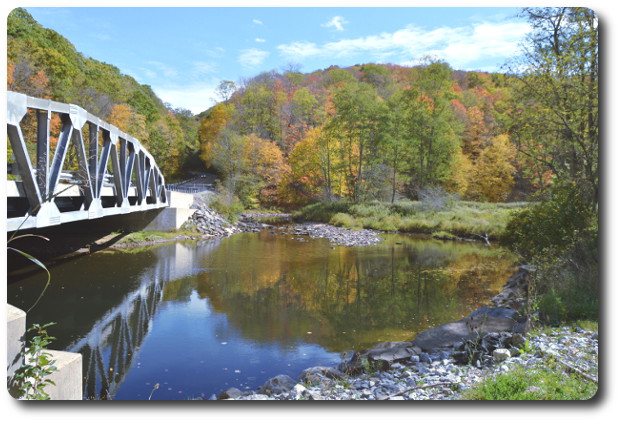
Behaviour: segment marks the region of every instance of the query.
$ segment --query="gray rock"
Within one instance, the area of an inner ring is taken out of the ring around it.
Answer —
[[[505,285],[501,293],[490,300],[498,307],[515,308],[524,303],[530,278],[530,274],[535,271],[535,267],[523,266],[519,268],[518,272],[511,277]]]
[[[302,371],[298,378],[299,382],[310,383],[316,381],[320,381],[320,377],[324,377],[332,379],[339,379],[345,377],[345,374],[336,368],[320,366],[308,368]]]
[[[305,398],[303,394],[307,393],[307,388],[300,384],[296,384],[291,391],[297,401],[303,397]]]
[[[432,352],[449,348],[456,343],[472,339],[472,337],[480,337],[490,332],[508,332],[512,331],[515,321],[511,318],[490,316],[488,312],[480,312],[457,321],[446,323],[436,327],[427,330],[417,335],[412,343],[427,352]]]
[[[517,332],[518,333],[513,333],[511,340],[511,343],[512,345],[517,347],[522,345],[525,344],[526,340],[525,336],[521,333]]]
[[[217,400],[233,399],[237,399],[245,394],[240,390],[236,388],[232,387],[224,391],[217,396]]]
[[[270,395],[281,394],[290,391],[297,384],[290,376],[286,375],[279,375],[270,379],[261,386],[258,391],[263,394]]]
[[[264,394],[252,394],[248,396],[243,397],[245,398],[243,399],[252,400],[269,400],[271,399],[268,395]]]
[[[518,318],[517,322],[514,324],[513,329],[512,328],[513,333],[518,333],[523,334],[527,333],[531,330],[532,326],[532,324],[529,318],[524,316]]]
[[[476,310],[469,315],[470,318],[477,317],[483,315],[499,318],[507,318],[516,319],[518,315],[518,312],[514,310],[500,307],[492,308],[487,307],[483,307]]]
[[[413,356],[421,352],[420,348],[411,345],[411,343],[404,343],[388,348],[375,348],[365,353],[370,362],[386,362],[387,366],[397,362],[400,362],[408,360]]]
[[[498,348],[493,351],[493,359],[497,362],[502,362],[511,357],[510,351],[508,349],[502,348]]]

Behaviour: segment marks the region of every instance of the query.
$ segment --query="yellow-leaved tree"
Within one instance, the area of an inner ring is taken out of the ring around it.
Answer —
[[[122,131],[145,143],[148,138],[148,132],[146,126],[146,120],[144,116],[134,111],[134,110],[129,104],[117,104],[112,107],[109,115],[107,121],[118,128]]]
[[[212,166],[214,162],[214,147],[218,140],[220,134],[235,113],[235,107],[233,104],[219,103],[210,109],[208,116],[200,121],[200,126],[198,130],[198,136],[200,147],[200,157],[205,163],[208,168]]]
[[[481,153],[477,161],[469,183],[468,195],[474,199],[485,200],[492,202],[505,201],[514,183],[516,149],[511,143],[507,135],[500,135],[490,139],[491,144],[486,147]]]

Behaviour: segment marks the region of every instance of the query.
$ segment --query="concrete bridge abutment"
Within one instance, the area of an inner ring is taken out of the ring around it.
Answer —
[[[51,359],[55,361],[54,365],[57,369],[48,377],[56,385],[48,385],[45,389],[51,400],[83,400],[82,375],[82,354],[51,350],[45,350],[51,355]],[[7,387],[11,395],[16,398],[17,393],[10,388],[8,382],[18,368],[25,363],[24,358],[26,326],[26,313],[18,308],[7,304]]]
[[[172,191],[166,191],[170,202],[170,206],[165,208],[139,213],[133,213],[122,216],[123,224],[124,228],[131,230],[138,230],[168,232],[173,232],[179,230],[184,223],[196,212],[196,209],[191,209],[194,199],[192,194],[183,193]]]

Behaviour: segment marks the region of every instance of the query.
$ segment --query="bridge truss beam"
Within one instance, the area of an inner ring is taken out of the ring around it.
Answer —
[[[7,176],[7,231],[46,227],[64,223],[166,207],[169,203],[165,187],[165,180],[154,159],[139,141],[76,105],[41,99],[14,92],[7,92],[7,134],[14,160]],[[60,120],[60,129],[57,137],[52,135],[50,124],[53,116]]]

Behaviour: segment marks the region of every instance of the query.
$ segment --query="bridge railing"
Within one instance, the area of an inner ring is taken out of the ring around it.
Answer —
[[[214,184],[209,182],[210,178],[204,175],[198,175],[189,179],[167,185],[167,190],[185,193],[201,193],[207,191],[213,191],[214,187]]]
[[[164,207],[168,206],[165,180],[153,157],[138,140],[76,105],[36,98],[13,92],[7,92],[7,132],[14,161],[10,167],[11,177],[7,185],[8,231],[23,228],[45,227],[75,221]],[[59,117],[61,126],[57,139],[52,136],[50,125],[53,116]],[[67,157],[70,151],[76,162],[68,163]],[[22,129],[26,115],[29,122],[27,130]]]

